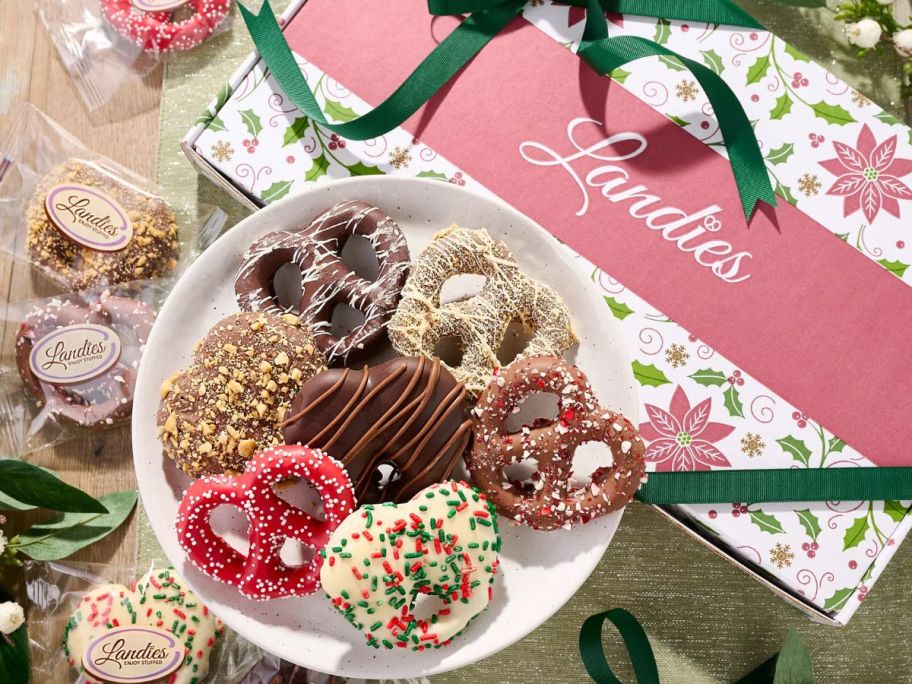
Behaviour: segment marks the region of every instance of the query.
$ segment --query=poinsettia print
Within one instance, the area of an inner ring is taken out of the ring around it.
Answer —
[[[713,443],[725,438],[735,429],[731,426],[710,421],[712,399],[705,399],[693,407],[682,387],[678,386],[674,392],[668,411],[649,403],[644,406],[651,422],[640,424],[641,437],[647,442],[646,460],[656,464],[656,471],[669,471],[706,470],[716,467],[730,467],[731,463]]]
[[[899,179],[912,172],[912,160],[896,158],[897,136],[892,136],[879,143],[868,125],[864,124],[859,134],[855,147],[839,141],[832,142],[838,157],[818,163],[837,178],[826,194],[844,197],[843,211],[846,218],[860,209],[869,223],[873,223],[881,209],[899,219],[900,215],[899,200],[912,200],[912,190]]]

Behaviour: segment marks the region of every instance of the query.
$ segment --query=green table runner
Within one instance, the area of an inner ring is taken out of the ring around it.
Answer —
[[[653,642],[663,684],[731,682],[776,652],[789,626],[798,628],[809,647],[819,682],[896,682],[912,680],[912,656],[905,639],[907,588],[912,582],[912,557],[907,546],[899,550],[861,609],[846,628],[818,626],[742,572],[677,529],[645,505],[634,503],[628,508],[609,551],[584,587],[547,623],[510,648],[471,667],[433,678],[434,684],[453,682],[524,684],[543,682],[589,682],[577,653],[578,630],[586,616],[614,607],[625,607],[639,618]],[[169,200],[191,212],[198,203],[217,205],[229,213],[232,223],[248,213],[225,193],[194,172],[177,145],[207,103],[251,49],[249,40],[237,16],[234,30],[211,39],[202,48],[169,61],[163,91],[158,161],[158,181]],[[875,59],[858,60],[841,35],[841,26],[817,12],[786,7],[772,0],[746,0],[740,4],[772,30],[900,117],[896,56],[887,53]],[[139,524],[139,567],[163,557],[143,512]],[[606,642],[606,655],[622,681],[634,681],[618,638]],[[288,1],[280,0],[273,3],[279,11]]]

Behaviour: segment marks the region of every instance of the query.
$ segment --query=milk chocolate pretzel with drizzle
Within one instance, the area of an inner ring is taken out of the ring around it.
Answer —
[[[645,477],[645,446],[636,429],[625,417],[600,405],[583,372],[560,358],[537,356],[516,361],[494,377],[480,397],[474,411],[475,443],[466,460],[474,482],[487,493],[502,514],[536,529],[551,530],[585,522],[621,508],[631,500]],[[558,413],[555,421],[537,421],[515,433],[506,431],[505,422],[526,397],[538,391],[558,396]],[[576,448],[587,442],[602,442],[612,449],[613,465],[595,469],[587,483],[574,482],[573,457]],[[529,480],[519,481],[505,475],[504,467],[534,458],[538,467]]]
[[[399,226],[381,209],[362,201],[342,201],[318,216],[306,229],[277,231],[264,236],[251,245],[245,255],[236,279],[235,289],[240,307],[247,311],[262,310],[273,313],[284,313],[289,310],[279,302],[274,284],[275,277],[282,266],[291,262],[301,270],[301,296],[298,315],[303,323],[313,328],[316,344],[326,355],[330,365],[342,365],[364,359],[382,339],[387,322],[394,312],[409,270],[409,253],[405,238]],[[364,236],[374,249],[379,265],[378,277],[372,282],[360,276],[342,261],[341,253],[348,238],[354,235]],[[333,310],[343,303],[362,313],[365,321],[340,338],[331,332]]]

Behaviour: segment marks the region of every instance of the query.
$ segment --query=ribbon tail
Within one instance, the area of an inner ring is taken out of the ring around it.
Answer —
[[[588,617],[583,624],[579,636],[579,646],[581,658],[590,677],[598,684],[622,684],[614,674],[607,662],[602,644],[602,627],[607,620],[614,625],[620,634],[627,650],[638,684],[659,684],[658,668],[648,637],[640,624],[630,612],[624,609],[617,608]]]
[[[610,74],[614,69],[641,58],[651,56],[667,56],[677,58],[688,68],[704,89],[717,117],[736,181],[745,217],[749,221],[758,202],[764,202],[776,207],[776,198],[767,173],[764,160],[750,122],[739,101],[725,81],[706,66],[682,56],[655,42],[637,36],[618,36],[584,40],[577,53],[595,70],[602,75]],[[587,35],[601,35],[604,18],[592,18],[595,13],[589,10],[587,22],[598,22],[591,29],[587,26]]]
[[[349,122],[333,123],[327,120],[299,67],[276,19],[268,0],[265,0],[258,16],[240,4],[241,13],[260,56],[272,73],[273,78],[288,98],[300,111],[322,127],[350,140],[364,140],[380,136],[399,126],[424,104],[510,22],[522,9],[522,0],[506,0],[469,16],[435,48],[387,99],[369,112]]]

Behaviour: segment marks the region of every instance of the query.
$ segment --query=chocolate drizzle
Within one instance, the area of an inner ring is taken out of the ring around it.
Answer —
[[[449,479],[471,437],[471,421],[466,419],[464,385],[456,381],[440,362],[422,357],[400,357],[361,371],[334,369],[319,374],[303,384],[291,407],[291,416],[283,423],[285,443],[306,445],[324,450],[342,462],[354,481],[357,500],[361,504],[382,501],[405,502],[424,487]],[[380,466],[391,466],[393,472],[385,478]]]

